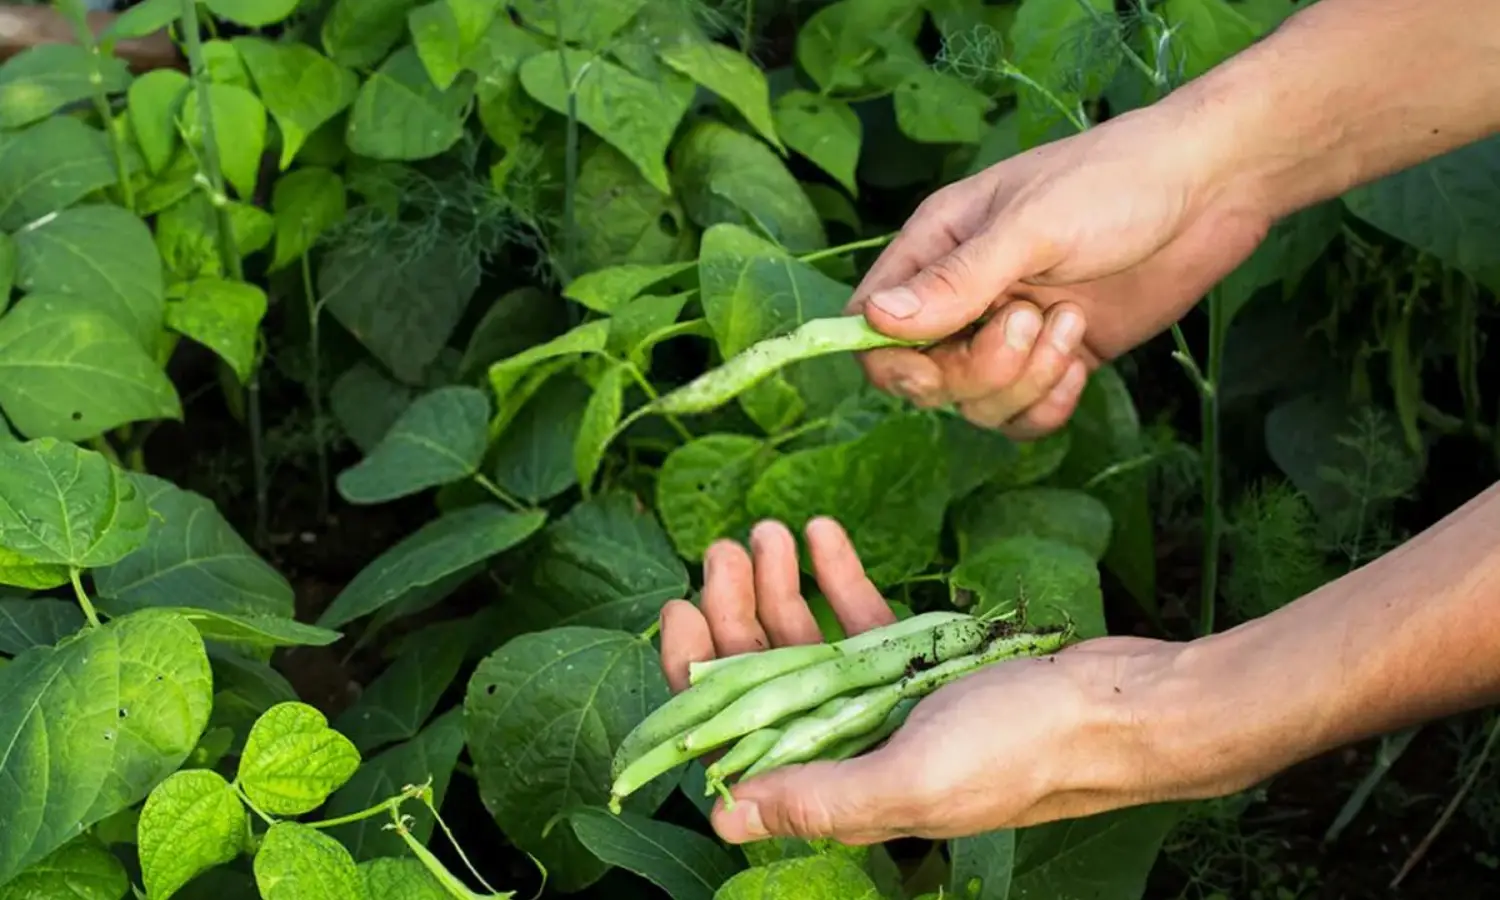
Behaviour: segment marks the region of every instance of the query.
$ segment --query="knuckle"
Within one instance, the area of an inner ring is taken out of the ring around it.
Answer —
[[[787,836],[803,839],[813,839],[829,836],[834,832],[835,818],[833,811],[821,797],[815,795],[801,797],[795,802],[780,806],[773,830]]]
[[[972,267],[962,256],[955,253],[937,261],[927,268],[926,273],[937,288],[951,296],[961,296],[965,286],[971,281]]]

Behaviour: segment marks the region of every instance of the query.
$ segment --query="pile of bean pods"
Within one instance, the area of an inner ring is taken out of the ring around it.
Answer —
[[[706,753],[728,748],[707,770],[707,794],[720,793],[733,805],[725,781],[734,777],[748,778],[780,767],[817,760],[843,760],[876,747],[900,727],[916,702],[945,684],[997,662],[1019,657],[1048,655],[1062,648],[1074,634],[1071,627],[1025,631],[1007,617],[982,617],[956,612],[925,613],[834,643],[791,646],[726,657],[692,665],[689,688],[650,713],[622,742],[613,761],[610,809],[619,814],[622,801],[649,782]]]

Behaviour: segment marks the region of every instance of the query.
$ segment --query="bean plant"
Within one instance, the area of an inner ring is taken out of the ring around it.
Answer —
[[[1185,809],[1172,803],[934,843],[916,864],[891,848],[779,839],[733,848],[714,838],[705,814],[736,778],[819,755],[864,752],[895,730],[918,697],[976,666],[1126,630],[1180,638],[1270,611],[1396,542],[1390,510],[1420,482],[1432,441],[1459,436],[1500,460],[1500,428],[1479,374],[1500,263],[1500,142],[1486,140],[1288,218],[1171,336],[1093,373],[1072,422],[1050,437],[1019,444],[944,410],[919,410],[868,386],[855,354],[895,342],[844,310],[860,273],[902,221],[890,209],[1019,152],[1146,104],[1246,47],[1298,9],[1291,0],[426,0],[142,0],[95,31],[78,0],[53,3],[77,40],[26,49],[0,66],[0,898],[411,900],[578,894],[704,900],[793,897],[1137,900]],[[672,699],[658,663],[657,615],[666,600],[695,597],[705,549],[771,518],[797,529],[818,515],[839,519],[901,624],[948,622],[957,643],[942,659],[863,655],[862,706],[831,706],[852,683],[831,681],[784,731],[753,690],[770,675],[793,677],[874,644],[844,633],[816,589],[805,591],[829,643],[759,658],[753,679],[731,659],[695,668],[693,689]],[[283,494],[305,484],[315,499],[309,540],[337,518],[391,509],[404,530],[321,602],[309,603],[277,548]],[[225,410],[248,475],[244,502],[192,488],[161,461],[201,428],[211,406]],[[351,701],[330,706],[299,695],[289,674],[316,650],[377,664]],[[1132,390],[1173,355],[1186,369],[1199,419],[1176,425]],[[181,67],[136,71],[115,53],[121,41],[165,31],[181,50]],[[1201,573],[1186,589],[1162,566],[1166,544],[1186,539]],[[1259,470],[1224,453],[1241,426],[1265,449]]]

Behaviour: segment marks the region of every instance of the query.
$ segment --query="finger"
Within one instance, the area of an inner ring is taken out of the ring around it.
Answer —
[[[962,236],[968,228],[962,213],[972,205],[973,191],[967,191],[963,194],[946,188],[929,196],[904,223],[899,234],[882,251],[856,287],[846,307],[846,313],[862,312],[866,301],[872,294],[905,282],[920,271],[927,262],[948,255],[962,243]]]
[[[689,672],[691,664],[715,658],[715,647],[707,621],[702,612],[692,603],[684,600],[673,600],[666,604],[661,613],[661,661],[662,669],[672,691],[678,694],[690,686]]]
[[[959,404],[959,410],[968,419],[981,427],[997,428],[1046,397],[1062,379],[1075,359],[1083,337],[1085,323],[1081,310],[1071,303],[1060,303],[1049,310],[1044,331],[1037,341],[1022,373],[1015,383],[986,397]]]
[[[903,339],[929,341],[948,337],[975,321],[1010,286],[1037,270],[1040,245],[1014,226],[993,223],[949,253],[934,260],[900,284],[871,294],[863,310],[872,326],[883,333]]]
[[[742,782],[733,788],[735,807],[731,812],[719,800],[711,815],[713,827],[726,842],[740,844],[775,836],[807,839],[834,838],[849,844],[875,843],[898,835],[888,814],[889,806],[883,800],[884,792],[901,783],[900,777],[893,777],[877,753],[840,762],[816,762],[773,771]]]
[[[810,521],[806,528],[816,581],[846,634],[857,634],[895,622],[896,617],[876,587],[868,578],[851,540],[842,527],[832,519],[820,517]]]
[[[1060,381],[1043,400],[1000,427],[1001,431],[1013,440],[1023,442],[1036,440],[1055,432],[1065,424],[1076,408],[1088,378],[1088,365],[1081,360],[1075,360]]]
[[[883,348],[861,354],[860,361],[868,380],[879,390],[910,400],[920,406],[942,405],[944,373],[928,353],[908,348]]]
[[[743,547],[733,541],[721,540],[711,545],[705,553],[702,610],[710,630],[717,656],[725,656],[760,650],[769,646],[769,641],[757,618],[753,569],[750,557]]]
[[[1027,300],[1009,302],[994,318],[987,322],[967,341],[947,343],[931,351],[930,355],[941,371],[945,402],[965,403],[989,397],[1012,388],[1025,372],[1033,356],[1033,349],[1044,326],[1043,312]]]
[[[801,594],[801,578],[796,541],[791,531],[781,522],[767,521],[756,525],[750,536],[754,562],[755,591],[758,617],[772,644],[777,646],[818,643],[822,641],[822,635],[815,618]]]

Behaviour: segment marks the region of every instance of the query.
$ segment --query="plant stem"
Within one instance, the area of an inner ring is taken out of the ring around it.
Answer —
[[[74,567],[70,567],[69,572],[72,585],[77,599],[88,622],[91,627],[98,628],[101,624],[96,611],[82,584],[81,577],[81,569]]]
[[[241,786],[237,782],[232,785],[236,793],[244,805],[270,826],[277,825],[277,820],[267,814],[256,806],[246,794]]]
[[[203,147],[200,182],[206,180],[214,210],[220,261],[226,275],[233,281],[244,281],[243,265],[236,244],[218,152],[206,62],[203,53],[195,0],[182,0],[181,26],[192,79],[196,92]],[[263,425],[261,403],[260,365],[258,360],[246,385],[256,505],[255,535],[257,544],[264,546],[268,537],[269,486],[263,440]]]
[[[107,143],[113,157],[122,205],[133,213],[135,206],[135,198],[126,155],[117,131],[109,100],[103,88],[103,78],[99,63],[102,53],[94,34],[87,21],[87,13],[78,0],[58,0],[57,4],[72,23],[76,38],[81,46],[90,54],[92,61],[91,83],[92,87],[91,98],[94,108],[104,127]]]
[[[360,811],[336,818],[304,823],[310,827],[320,829],[330,828],[365,820],[389,812],[395,812],[405,795],[387,799],[376,805]]]
[[[867,238],[836,246],[810,252],[797,257],[801,262],[811,263],[865,249],[870,249],[884,246],[889,243],[897,236],[898,232],[892,232],[871,238]]]
[[[327,448],[324,439],[324,422],[320,330],[322,304],[317,298],[308,254],[304,252],[301,262],[303,286],[309,310],[310,383],[309,389],[314,421],[314,439],[317,450],[317,466],[319,486],[318,501],[318,521],[326,521],[330,513],[331,480]]]
[[[1457,811],[1463,800],[1470,792],[1500,736],[1500,717],[1497,717],[1491,728],[1478,756],[1471,765],[1469,773],[1459,790],[1450,801],[1438,820],[1413,851],[1388,887],[1394,891],[1420,861]]]
[[[486,476],[481,473],[475,473],[472,477],[477,484],[502,502],[517,511],[528,511],[528,507],[518,499],[506,492]]]
[[[640,369],[632,363],[624,361],[615,361],[619,364],[626,366],[629,374],[646,395],[648,400],[648,406],[660,399],[659,394]],[[679,418],[671,414],[667,414],[663,416],[685,442],[690,442],[696,438]]]

